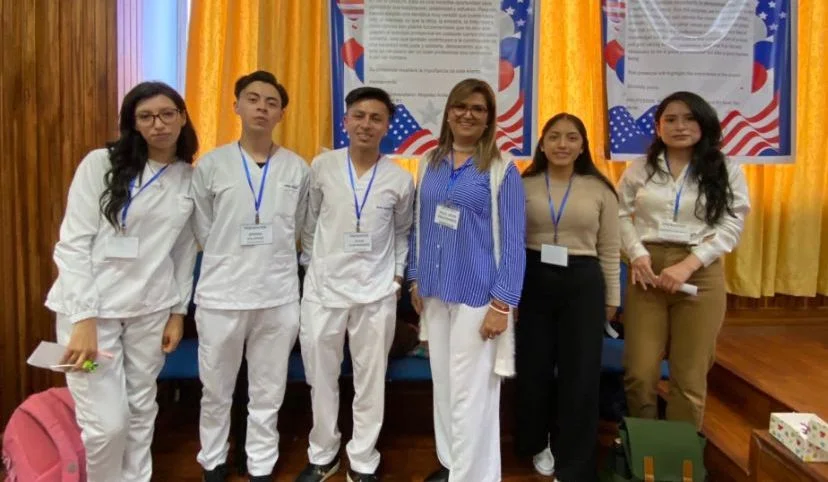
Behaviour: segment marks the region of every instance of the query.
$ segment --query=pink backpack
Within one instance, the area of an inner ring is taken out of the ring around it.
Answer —
[[[86,482],[85,453],[81,438],[80,429],[76,423],[74,402],[67,388],[52,388],[31,396],[20,405],[11,416],[4,433],[2,458],[7,472],[6,482]]]

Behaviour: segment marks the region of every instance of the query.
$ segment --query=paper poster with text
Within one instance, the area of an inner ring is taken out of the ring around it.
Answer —
[[[465,78],[480,78],[491,85],[497,96],[497,146],[504,152],[509,152],[518,158],[528,158],[532,155],[537,99],[537,9],[536,0],[329,0],[331,46],[334,147],[339,148],[349,144],[343,125],[346,94],[359,86],[378,87],[388,91],[397,107],[388,132],[381,145],[382,153],[417,158],[437,146],[447,96],[454,85]]]
[[[610,159],[629,160],[643,156],[655,133],[654,113],[661,99],[676,91],[691,91],[705,98],[716,110],[723,129],[722,151],[736,161],[750,163],[793,163],[795,134],[795,104],[796,0],[602,0],[603,55],[606,83]]]

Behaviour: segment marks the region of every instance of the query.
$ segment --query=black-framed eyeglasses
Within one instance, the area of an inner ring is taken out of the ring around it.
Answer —
[[[153,126],[157,117],[163,124],[169,124],[176,120],[181,111],[178,109],[165,109],[157,114],[153,114],[148,112],[141,112],[136,115],[136,124],[142,126]]]

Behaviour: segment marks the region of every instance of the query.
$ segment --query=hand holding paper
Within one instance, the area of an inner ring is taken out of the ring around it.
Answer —
[[[72,363],[63,363],[62,360],[67,348],[54,342],[42,341],[36,348],[27,360],[27,364],[35,367],[47,369],[58,372],[65,372],[70,370],[76,366]],[[83,371],[91,372],[99,367],[99,362],[94,362],[90,360],[85,360],[95,364],[94,368],[89,364],[85,367],[81,367]],[[99,350],[98,355],[104,359],[109,360],[113,358],[113,354]]]
[[[63,356],[60,361],[60,364],[74,364],[74,370],[88,370],[88,367],[84,368],[84,363],[88,360],[95,361],[97,357],[97,320],[93,317],[73,323],[69,341]]]
[[[681,285],[681,287],[677,290],[680,292],[687,294],[691,296],[697,296],[698,292],[698,287],[694,285],[686,283],[685,283]]]
[[[681,292],[693,296],[697,295],[698,290],[697,287],[689,284],[687,282],[696,270],[700,268],[702,265],[698,258],[691,254],[682,261],[667,267],[662,270],[658,277],[658,286],[669,293]]]

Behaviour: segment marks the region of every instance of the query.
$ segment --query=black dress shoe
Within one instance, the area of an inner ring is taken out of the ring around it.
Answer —
[[[320,465],[309,463],[301,473],[300,473],[295,482],[322,482],[334,476],[340,468],[340,460],[338,455],[334,460],[327,464]]]
[[[203,482],[224,482],[227,476],[227,467],[225,464],[221,464],[211,470],[203,470]]]
[[[347,482],[379,482],[379,477],[375,474],[363,473],[357,472],[350,468],[347,473]]]
[[[450,470],[444,467],[440,467],[439,469],[428,476],[423,482],[447,482],[449,479]]]

